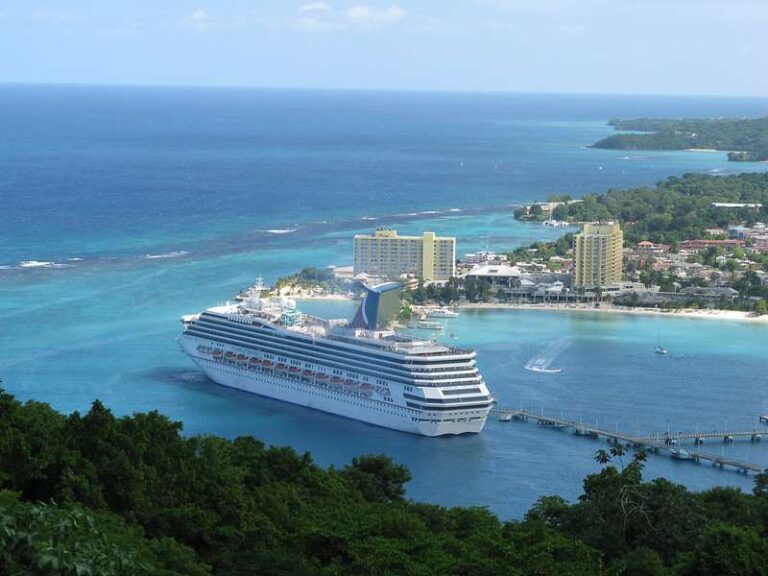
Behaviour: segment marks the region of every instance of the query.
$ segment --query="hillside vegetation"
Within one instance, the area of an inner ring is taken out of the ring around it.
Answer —
[[[404,495],[410,472],[384,456],[360,456],[343,468],[320,468],[308,454],[298,454],[289,448],[268,447],[250,436],[229,440],[212,436],[183,437],[180,425],[155,412],[118,418],[97,401],[86,414],[61,415],[42,402],[20,403],[7,393],[0,393],[0,573],[12,575],[121,575],[199,576],[306,575],[478,576],[713,575],[754,576],[768,574],[768,481],[759,475],[753,495],[723,487],[696,494],[662,479],[642,481],[643,454],[628,459],[620,445],[596,454],[603,469],[585,479],[583,493],[574,504],[557,497],[543,497],[522,520],[505,522],[483,508],[449,508],[409,501]]]
[[[656,187],[610,190],[603,194],[586,195],[581,202],[558,205],[553,211],[552,217],[561,220],[585,221],[618,220],[622,222],[627,242],[650,240],[656,242],[675,242],[703,236],[705,228],[720,227],[742,222],[751,223],[768,219],[768,173],[746,173],[730,176],[688,174],[680,178],[671,177],[658,183]],[[763,204],[762,209],[712,207],[716,203],[754,203]]]

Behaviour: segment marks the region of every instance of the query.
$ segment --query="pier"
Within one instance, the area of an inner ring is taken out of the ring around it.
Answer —
[[[635,435],[611,429],[588,425],[581,421],[555,417],[522,409],[495,409],[491,411],[503,422],[513,421],[534,422],[538,425],[556,429],[572,431],[575,435],[590,438],[604,438],[611,442],[619,442],[636,449],[644,449],[651,453],[664,453],[676,459],[690,461],[695,463],[708,462],[721,469],[732,468],[745,475],[751,472],[757,474],[766,470],[763,466],[713,453],[701,451],[697,448],[707,439],[720,439],[724,443],[729,443],[737,439],[748,439],[753,442],[759,442],[765,431],[760,429],[748,430],[696,432],[682,432],[644,435]],[[695,451],[687,451],[680,448],[680,442],[693,440],[696,447]]]

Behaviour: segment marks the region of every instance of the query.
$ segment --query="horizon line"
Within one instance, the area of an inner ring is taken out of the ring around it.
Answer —
[[[492,89],[414,88],[397,88],[379,87],[373,88],[351,87],[330,87],[246,85],[222,85],[185,84],[98,82],[53,82],[0,80],[0,86],[77,87],[112,88],[137,88],[233,90],[292,91],[321,92],[403,93],[414,94],[456,94],[479,95],[535,95],[558,96],[592,96],[686,98],[712,98],[768,100],[768,95],[701,94],[642,92],[609,92],[563,91],[548,90],[540,91]]]

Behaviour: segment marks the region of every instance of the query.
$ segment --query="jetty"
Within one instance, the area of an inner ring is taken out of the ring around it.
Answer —
[[[522,409],[510,409],[499,408],[491,410],[503,422],[515,421],[526,422],[534,422],[538,425],[554,429],[567,430],[578,436],[595,439],[604,438],[611,442],[623,443],[635,449],[643,449],[650,453],[665,454],[679,460],[685,460],[696,463],[707,462],[722,469],[732,468],[745,475],[751,472],[757,474],[766,470],[764,466],[713,453],[702,451],[698,448],[706,439],[720,438],[725,443],[729,443],[737,439],[748,439],[753,442],[759,442],[765,430],[758,429],[750,430],[666,433],[645,435],[637,435],[585,423],[561,417],[555,417]],[[697,449],[690,451],[680,449],[680,443],[692,439]]]

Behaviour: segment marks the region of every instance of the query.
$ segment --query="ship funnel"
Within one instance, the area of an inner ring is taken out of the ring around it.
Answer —
[[[403,287],[402,283],[394,282],[388,282],[371,287],[361,283],[357,284],[365,290],[365,294],[351,323],[352,327],[373,330],[388,327],[397,314],[400,308],[399,294]]]

